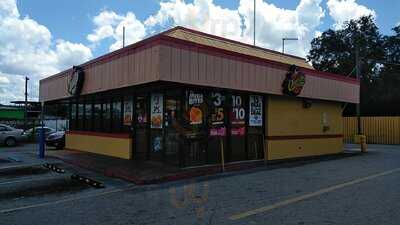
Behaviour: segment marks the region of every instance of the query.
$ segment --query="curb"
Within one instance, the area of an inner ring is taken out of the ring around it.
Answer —
[[[48,156],[54,158],[55,158],[70,164],[86,169],[102,174],[105,176],[122,179],[137,185],[144,185],[157,184],[187,179],[197,177],[219,174],[223,174],[222,169],[220,165],[214,165],[185,169],[178,173],[148,179],[144,179],[127,173],[120,169],[111,167],[104,170],[100,169],[96,166],[92,166],[86,162],[80,162],[80,160],[74,160],[62,157],[54,156]],[[336,154],[293,159],[289,160],[278,160],[266,162],[263,160],[245,162],[238,162],[225,165],[225,172],[231,172],[251,169],[259,167],[267,167],[271,169],[282,168],[286,168],[295,165],[303,165],[311,163],[320,162],[337,159],[360,155],[357,153],[343,153],[339,154]]]
[[[75,160],[67,159],[63,157],[54,156],[48,156],[54,158],[55,158],[70,164],[102,174],[109,177],[119,178],[127,181],[132,182],[137,185],[143,185],[158,184],[166,182],[170,182],[197,177],[212,175],[222,173],[221,165],[215,165],[207,166],[200,168],[194,168],[184,171],[173,174],[162,176],[156,178],[146,179],[142,179],[138,177],[127,174],[122,171],[118,169],[110,168],[103,170],[99,169],[95,166],[90,166],[89,164]],[[225,172],[231,172],[241,170],[249,169],[265,165],[263,161],[256,161],[254,162],[250,162],[236,163],[229,165],[228,163],[225,168]]]

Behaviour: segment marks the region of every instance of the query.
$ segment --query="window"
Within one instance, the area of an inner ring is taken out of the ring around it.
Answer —
[[[3,126],[0,126],[0,132],[5,131],[7,131],[7,128]]]
[[[80,130],[84,130],[84,104],[78,104],[78,116],[77,120],[78,122],[77,129]]]
[[[239,161],[247,159],[246,150],[246,121],[247,111],[246,96],[238,94],[232,94],[230,98],[230,105],[229,110],[230,118],[230,146],[231,148],[230,161]]]
[[[76,112],[76,103],[71,103],[70,119],[70,129],[72,130],[76,130],[77,128]]]
[[[110,132],[111,124],[111,107],[110,102],[105,102],[107,103],[103,103],[102,113],[103,119],[102,117],[103,123],[102,131],[105,132]]]
[[[123,114],[123,130],[124,132],[128,132],[132,129],[131,128],[133,117],[133,102],[131,97],[124,97]]]
[[[85,106],[85,118],[84,122],[85,126],[85,130],[89,131],[93,130],[92,115],[92,104],[90,103],[86,103]]]
[[[102,130],[102,122],[101,124],[102,118],[102,105],[97,103],[98,104],[94,104],[93,115],[94,122],[93,127],[94,125],[94,131],[101,132]]]
[[[121,101],[115,101],[111,104],[113,104],[112,111],[113,109],[112,116],[112,131],[115,132],[121,132],[122,120],[122,111],[121,107],[122,107]]]

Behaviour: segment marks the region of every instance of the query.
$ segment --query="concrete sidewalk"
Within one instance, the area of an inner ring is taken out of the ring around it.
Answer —
[[[221,165],[208,165],[197,167],[185,168],[181,168],[161,162],[153,161],[142,161],[128,160],[112,157],[90,153],[70,150],[62,150],[58,151],[51,151],[47,152],[47,156],[55,158],[71,164],[103,174],[107,176],[119,178],[141,185],[146,184],[152,184],[189,178],[214,174],[222,172],[222,168]],[[233,171],[246,169],[264,165],[265,164],[263,160],[229,163],[225,164],[225,171]]]
[[[84,152],[69,150],[60,150],[58,151],[48,151],[47,156],[55,158],[71,164],[77,166],[103,174],[110,177],[118,178],[132,182],[139,185],[152,184],[196,177],[221,173],[222,169],[221,165],[208,165],[197,167],[185,168],[181,168],[161,162],[153,161],[139,161],[122,159],[113,157]],[[286,167],[300,166],[305,164],[318,162],[326,160],[332,160],[360,154],[358,151],[350,151],[346,150],[345,153],[325,156],[311,157],[300,159],[282,160],[267,163],[263,160],[235,162],[225,164],[225,172],[243,170],[263,166],[268,169],[272,169]]]

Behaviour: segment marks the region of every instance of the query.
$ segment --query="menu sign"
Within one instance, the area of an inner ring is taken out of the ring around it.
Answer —
[[[249,102],[249,126],[262,126],[263,124],[263,117],[262,119],[263,109],[262,96],[260,96],[250,95]]]
[[[203,114],[202,110],[200,106],[204,101],[204,97],[202,93],[198,93],[191,91],[190,90],[188,97],[188,103],[190,107],[189,112],[189,116],[190,124],[193,125],[198,125],[203,123]]]
[[[189,94],[189,105],[199,105],[203,103],[204,102],[203,95],[202,93],[196,93],[192,91],[190,91]]]
[[[161,94],[152,94],[151,97],[151,128],[160,129],[163,127],[163,95]]]
[[[244,125],[245,123],[245,114],[246,116],[245,110],[243,104],[243,100],[242,96],[236,95],[232,95],[232,104],[231,119],[231,123],[234,125]]]
[[[123,125],[127,126],[131,126],[133,115],[133,105],[131,100],[128,100],[124,102],[124,110]]]
[[[224,100],[225,100],[223,95],[222,94],[218,92],[215,92],[211,94],[212,102],[211,121],[211,125],[223,125],[224,123],[224,111],[223,104]]]

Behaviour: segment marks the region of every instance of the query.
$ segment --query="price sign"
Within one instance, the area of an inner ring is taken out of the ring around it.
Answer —
[[[224,123],[224,112],[223,103],[225,99],[223,95],[222,94],[218,92],[215,92],[211,94],[212,101],[211,118],[211,125],[220,125]]]
[[[263,122],[262,113],[263,115],[263,107],[262,96],[251,95],[249,99],[249,126],[262,126]]]
[[[231,123],[234,125],[238,125],[238,124],[242,125],[245,124],[245,118],[246,114],[243,102],[243,100],[242,96],[236,95],[232,95],[232,110],[230,114],[231,114]]]

